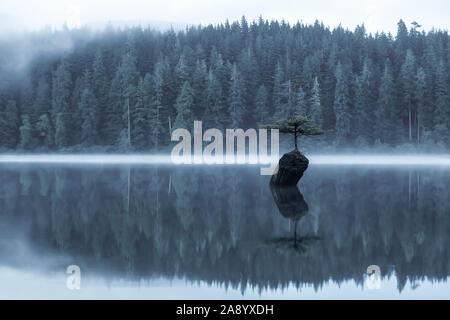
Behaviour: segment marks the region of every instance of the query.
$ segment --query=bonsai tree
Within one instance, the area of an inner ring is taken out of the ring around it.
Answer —
[[[311,136],[320,135],[324,133],[321,129],[313,124],[312,121],[307,118],[302,116],[299,116],[292,119],[285,119],[279,120],[272,124],[263,126],[263,128],[268,129],[278,129],[280,133],[291,134],[293,135],[294,139],[295,150],[299,151],[298,150],[298,136]]]

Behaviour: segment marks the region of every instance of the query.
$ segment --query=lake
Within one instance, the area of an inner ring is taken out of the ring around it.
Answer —
[[[167,164],[19,163],[0,163],[0,298],[5,299],[129,299],[346,299],[404,299],[450,298],[450,167],[435,165],[352,165],[325,163],[312,164],[296,189],[276,189],[269,186],[269,177],[260,175],[260,167],[247,165],[195,166],[176,166]],[[68,290],[66,269],[72,265],[79,266],[81,273],[81,290]],[[367,274],[367,267],[376,265],[380,271],[380,276]]]

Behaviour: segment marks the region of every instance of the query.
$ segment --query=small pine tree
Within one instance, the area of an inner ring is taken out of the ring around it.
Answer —
[[[279,120],[272,124],[263,126],[263,128],[270,130],[273,129],[278,129],[280,133],[289,134],[293,134],[295,150],[298,150],[298,138],[301,136],[314,136],[323,134],[323,131],[312,123],[312,121],[304,117],[300,116],[292,119],[285,119]]]

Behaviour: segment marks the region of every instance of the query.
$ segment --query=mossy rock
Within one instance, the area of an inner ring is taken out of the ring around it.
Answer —
[[[280,159],[279,164],[274,174],[271,179],[271,184],[279,186],[296,186],[309,166],[309,161],[302,153],[295,149],[294,151],[284,154],[282,158]]]

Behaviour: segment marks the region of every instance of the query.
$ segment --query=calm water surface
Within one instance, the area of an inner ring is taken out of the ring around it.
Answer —
[[[257,166],[199,166],[179,167],[167,165],[131,166],[0,164],[0,298],[61,298],[65,299],[118,298],[230,299],[249,298],[299,299],[306,298],[450,298],[450,169],[442,167],[361,167],[322,165],[311,166],[296,189],[274,189],[269,187],[269,177],[260,176]],[[66,288],[66,267],[77,264],[82,271],[81,291],[71,291]],[[373,290],[368,287],[366,270],[369,265],[379,265],[381,272],[381,289]]]

